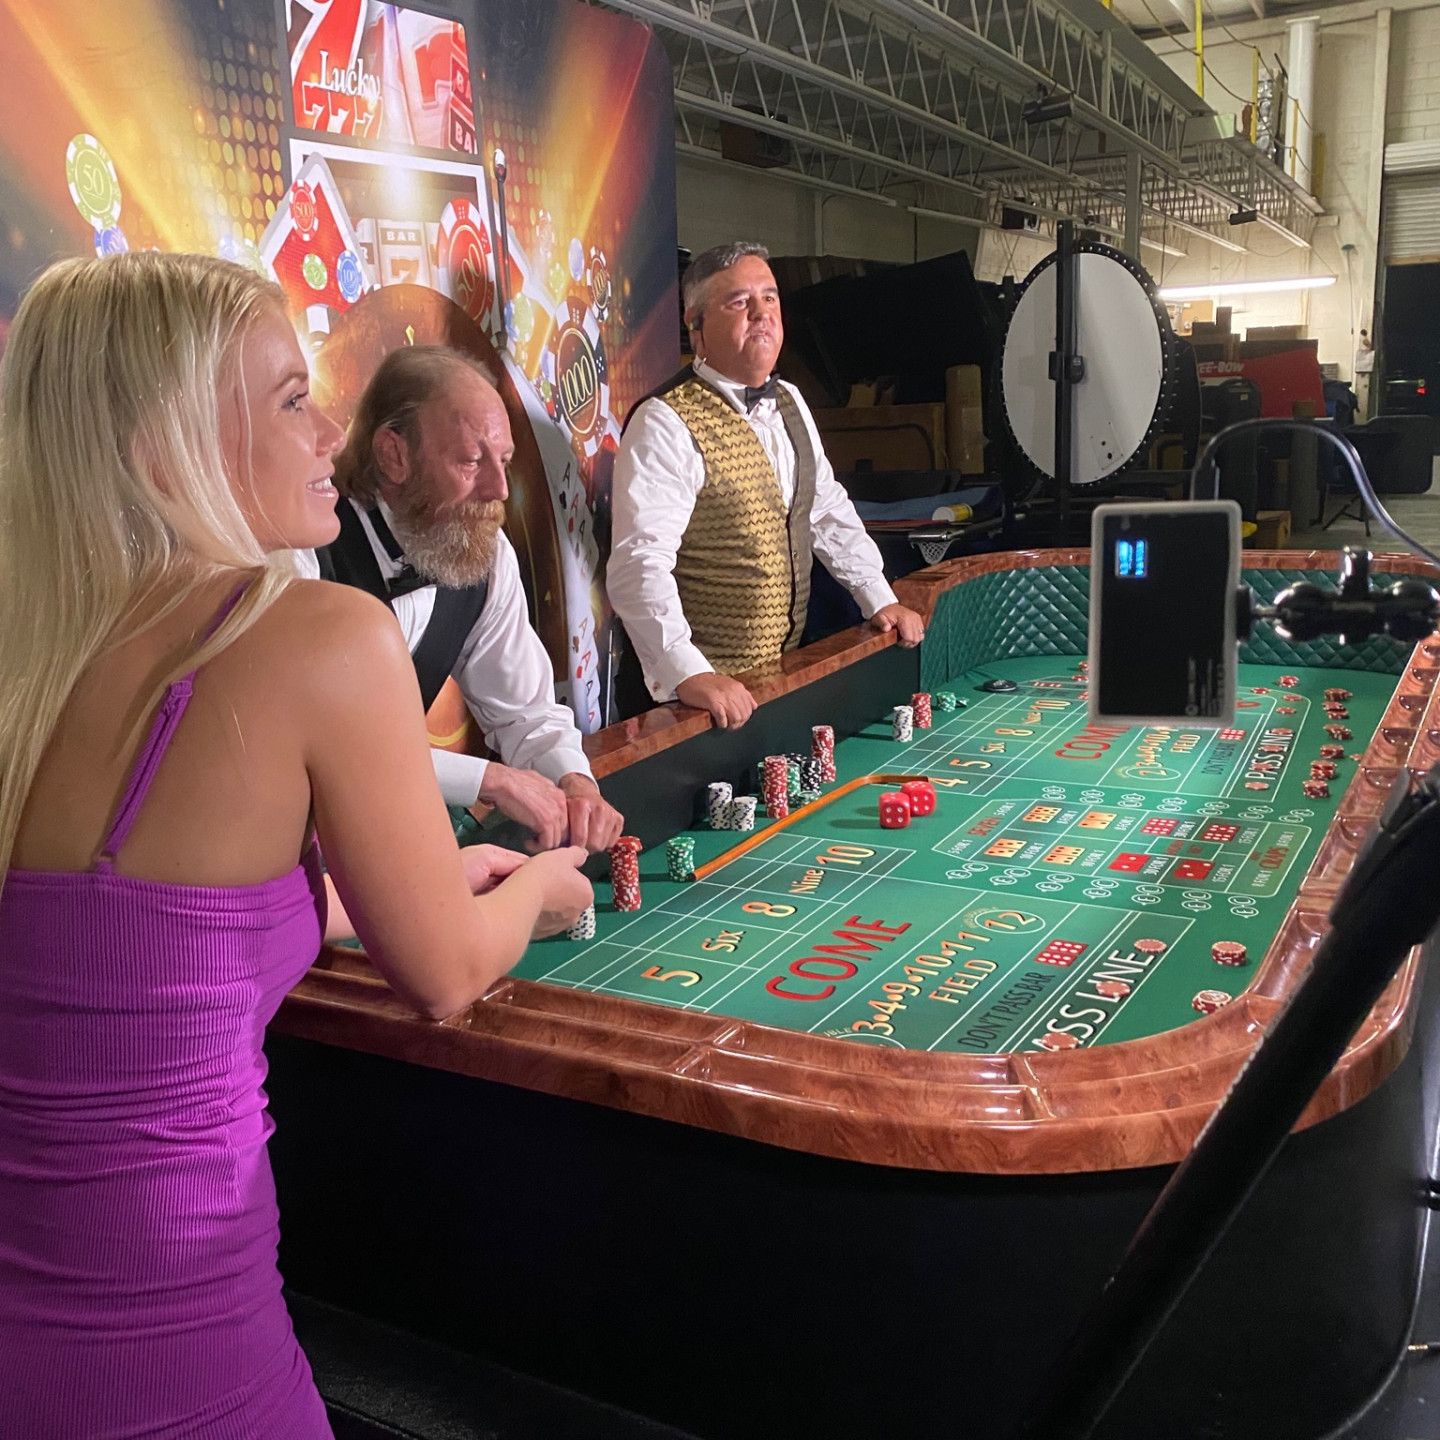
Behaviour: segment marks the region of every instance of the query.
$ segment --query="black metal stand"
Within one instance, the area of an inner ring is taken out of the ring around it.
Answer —
[[[1440,765],[1410,789],[1403,770],[1379,826],[1331,911],[1331,930],[1318,948],[1311,968],[1237,1077],[1231,1091],[1153,1206],[1095,1307],[1055,1369],[1040,1403],[1016,1433],[1018,1440],[1087,1440],[1286,1140],[1304,1109],[1412,947],[1422,942],[1440,919],[1440,888],[1434,884],[1435,857],[1440,851]]]
[[[1057,227],[1056,298],[1056,348],[1048,356],[1048,375],[1055,385],[1054,477],[1058,486],[1061,544],[1068,533],[1069,507],[1073,469],[1074,387],[1085,378],[1084,358],[1077,354],[1078,332],[1077,310],[1078,294],[1078,271],[1073,222],[1063,221]]]

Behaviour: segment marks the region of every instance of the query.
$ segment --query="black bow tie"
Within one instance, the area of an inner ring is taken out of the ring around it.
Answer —
[[[770,375],[763,384],[757,387],[744,387],[744,402],[747,413],[751,413],[762,400],[772,399],[776,396],[778,388],[778,381],[776,376]]]

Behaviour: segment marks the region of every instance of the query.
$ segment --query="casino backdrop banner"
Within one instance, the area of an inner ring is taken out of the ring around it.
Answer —
[[[670,65],[648,29],[568,0],[434,0],[416,6],[336,0],[0,0],[0,150],[0,337],[29,281],[54,258],[144,247],[225,255],[277,279],[312,357],[316,397],[344,424],[379,358],[396,345],[445,342],[473,354],[498,375],[518,442],[506,528],[521,558],[534,621],[555,664],[557,686],[588,732],[603,724],[608,706],[612,620],[603,592],[613,457],[626,411],[676,368],[674,147]]]

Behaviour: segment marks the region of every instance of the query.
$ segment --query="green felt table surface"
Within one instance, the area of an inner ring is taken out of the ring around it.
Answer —
[[[877,722],[837,745],[837,781],[814,803],[777,822],[760,813],[754,833],[693,829],[699,879],[671,881],[662,845],[641,856],[642,910],[616,914],[605,885],[597,886],[598,929],[593,941],[554,939],[533,945],[514,972],[522,977],[829,1036],[850,1043],[977,1054],[1113,1043],[1198,1021],[1195,996],[1206,989],[1236,995],[1253,979],[1327,828],[1363,749],[1394,691],[1394,674],[1274,664],[1242,664],[1233,728],[1095,727],[1088,722],[1078,658],[1050,655],[994,660],[940,685],[967,702],[903,744],[892,739],[887,707],[910,697],[877,697]],[[877,798],[894,783],[884,777],[929,777],[938,784],[937,811],[897,830],[880,828]],[[1302,793],[1329,722],[1353,731],[1327,798]],[[1216,964],[1210,947],[1220,940],[1240,942],[1249,958],[1238,968]],[[1324,714],[1324,690],[1336,685],[1352,692],[1340,722]],[[986,693],[980,685],[997,676],[1017,682],[1013,694]],[[1282,672],[1299,677],[1294,689],[1278,684]]]

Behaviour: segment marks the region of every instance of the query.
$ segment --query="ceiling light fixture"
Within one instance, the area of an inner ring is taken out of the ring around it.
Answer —
[[[1243,294],[1300,291],[1327,287],[1335,284],[1337,276],[1330,275],[1269,280],[1261,280],[1164,287],[1158,292],[1163,300],[1194,300]]]

